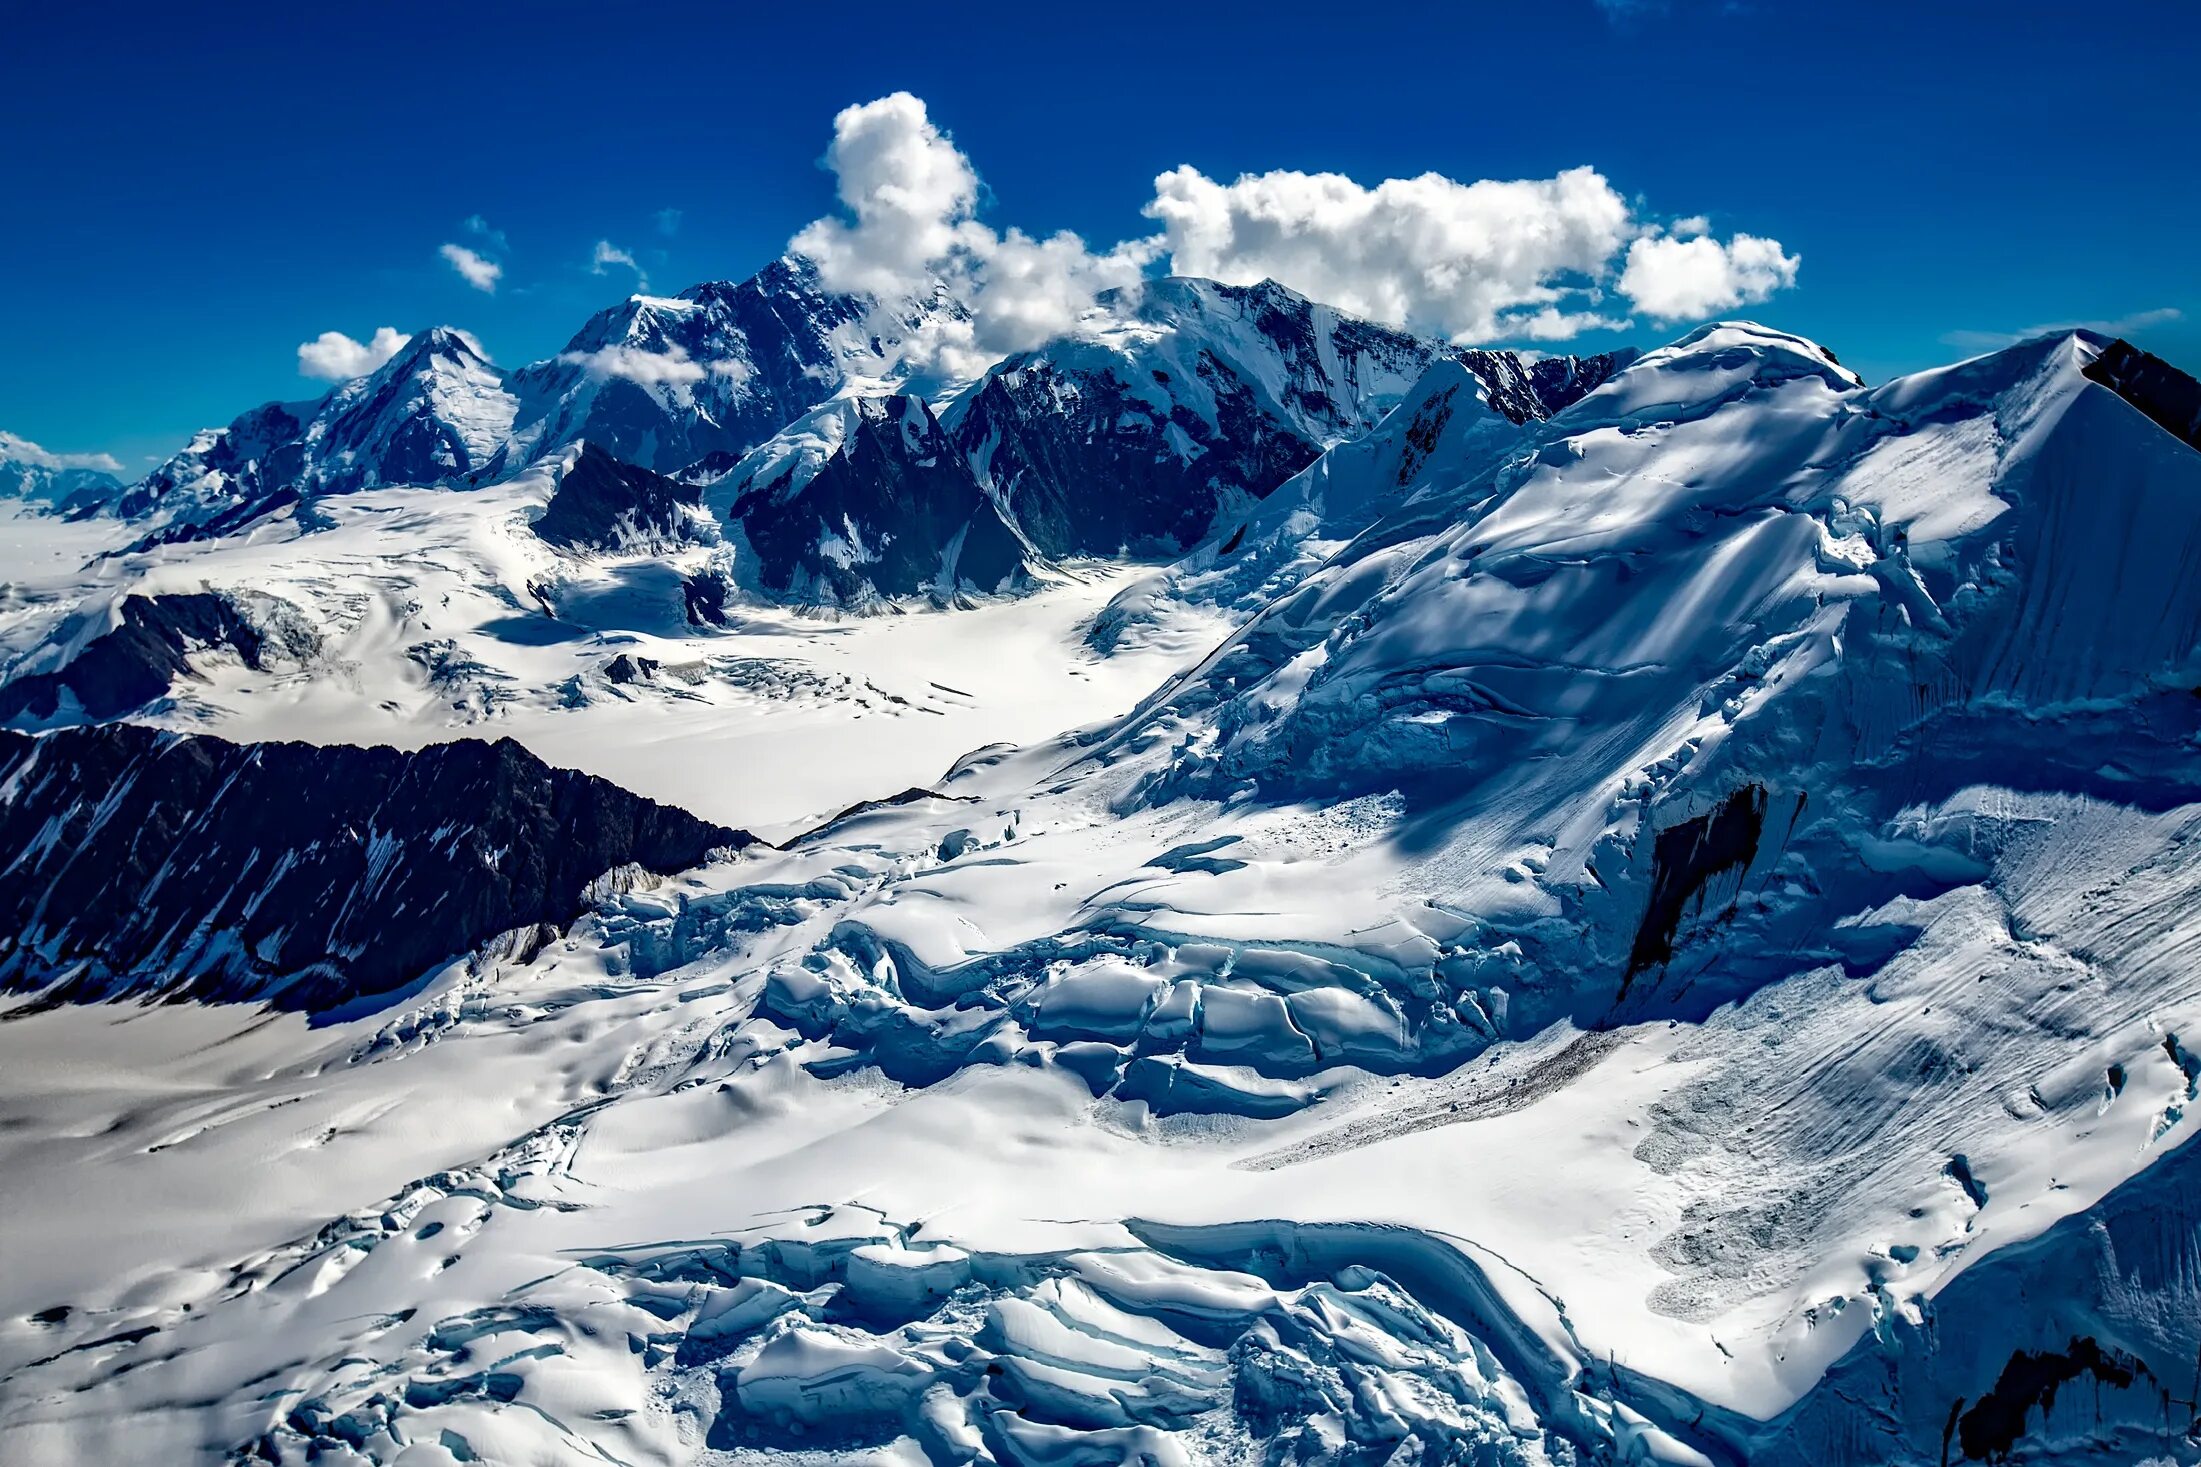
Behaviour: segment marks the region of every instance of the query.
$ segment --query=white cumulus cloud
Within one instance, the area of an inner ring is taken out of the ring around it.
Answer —
[[[472,287],[486,293],[494,293],[498,281],[503,273],[502,265],[467,247],[454,243],[444,243],[439,250],[441,257]]]
[[[819,219],[795,236],[790,247],[815,261],[829,289],[887,297],[922,293],[943,278],[971,308],[970,321],[940,321],[903,348],[910,359],[954,373],[975,372],[994,359],[1069,331],[1102,291],[1137,282],[1159,251],[1156,241],[1131,241],[1097,254],[1071,231],[1037,238],[1013,227],[1003,233],[975,220],[980,181],[970,161],[930,119],[924,102],[904,91],[838,113],[825,164],[834,172],[846,217]]]
[[[691,359],[682,348],[673,347],[664,352],[654,352],[631,346],[614,344],[591,352],[568,352],[560,355],[559,361],[581,367],[597,380],[621,379],[647,386],[690,384],[704,379],[705,368]]]
[[[1641,237],[1631,242],[1617,289],[1643,312],[1662,321],[1694,319],[1765,300],[1776,291],[1794,285],[1800,264],[1799,257],[1786,253],[1778,241],[1739,232],[1725,243],[1706,235],[1683,238],[1670,235]]]
[[[802,229],[790,248],[815,260],[829,289],[886,297],[921,294],[942,279],[971,307],[969,321],[935,322],[903,350],[915,362],[962,373],[1076,328],[1105,290],[1135,284],[1164,258],[1171,272],[1245,284],[1268,278],[1349,312],[1466,344],[1511,339],[1553,341],[1629,324],[1625,306],[1668,322],[1757,301],[1794,282],[1799,262],[1776,241],[1740,233],[1722,243],[1702,215],[1663,225],[1642,217],[1597,169],[1580,166],[1543,179],[1458,181],[1435,173],[1366,185],[1339,174],[1278,170],[1220,182],[1187,165],[1160,174],[1144,213],[1161,232],[1098,250],[1070,232],[1039,236],[977,220],[982,191],[977,170],[916,96],[899,92],[840,112],[824,162],[836,177],[841,212]]]
[[[1433,173],[1366,186],[1340,175],[1277,171],[1220,183],[1188,166],[1161,175],[1146,213],[1161,222],[1175,271],[1241,284],[1271,277],[1305,294],[1360,315],[1469,342],[1513,334],[1509,313],[1525,311],[1546,324],[1558,318],[1535,314],[1581,294],[1635,229],[1628,204],[1594,168],[1575,168],[1544,180],[1459,182]]]
[[[852,293],[886,294],[910,290],[971,242],[970,229],[978,198],[978,179],[969,161],[930,120],[924,102],[905,91],[840,111],[824,163],[836,175],[838,196],[851,218],[823,218],[797,234],[792,246],[815,261],[829,286]]]
[[[52,470],[88,470],[119,474],[124,473],[124,466],[109,453],[56,453],[11,432],[0,431],[0,460]]]
[[[343,381],[367,375],[392,358],[411,338],[385,325],[377,329],[369,341],[363,343],[339,331],[327,331],[297,347],[298,371],[304,376],[334,381]]]
[[[648,280],[646,272],[631,252],[616,246],[607,239],[599,239],[593,249],[590,268],[593,275],[606,275],[612,266],[621,266],[634,272],[638,291],[648,292]]]

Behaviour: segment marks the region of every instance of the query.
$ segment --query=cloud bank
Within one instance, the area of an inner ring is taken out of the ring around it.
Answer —
[[[339,331],[325,331],[313,340],[297,347],[298,370],[302,376],[333,381],[343,381],[367,375],[395,356],[411,338],[385,325],[377,330],[369,341],[363,343]]]
[[[125,471],[122,463],[109,453],[54,453],[12,432],[0,431],[0,460],[51,470],[87,470],[119,475]]]
[[[1597,277],[1635,229],[1628,204],[1596,170],[1577,167],[1545,180],[1459,182],[1433,173],[1365,187],[1341,175],[1275,171],[1221,184],[1188,166],[1161,175],[1144,213],[1160,222],[1177,272],[1244,284],[1266,277],[1356,314],[1469,342],[1515,335],[1526,314],[1552,309],[1539,334],[1555,338],[1599,323],[1564,311],[1564,302],[1586,297],[1562,282]]]
[[[691,359],[685,350],[675,346],[661,353],[616,343],[591,352],[567,352],[560,355],[558,361],[582,367],[595,380],[620,379],[646,386],[677,386],[701,381],[706,375],[705,367]]]
[[[925,294],[942,281],[970,306],[970,320],[933,325],[906,349],[917,363],[962,373],[1075,328],[1103,291],[1136,283],[1165,260],[1170,271],[1243,285],[1267,278],[1355,314],[1466,344],[1515,339],[1562,341],[1587,330],[1626,326],[1633,311],[1667,324],[1759,302],[1795,283],[1801,261],[1776,240],[1743,233],[1717,240],[1702,215],[1665,224],[1646,218],[1594,167],[1572,168],[1546,179],[1458,181],[1435,173],[1365,185],[1342,175],[1278,170],[1220,182],[1187,165],[1160,174],[1142,211],[1159,232],[1097,250],[1069,231],[1041,237],[977,220],[982,188],[974,165],[911,93],[899,92],[838,113],[824,163],[835,175],[841,210],[800,230],[790,248],[815,260],[828,288],[886,298]]]
[[[825,162],[834,173],[847,218],[821,218],[796,235],[790,247],[815,261],[829,289],[886,297],[925,294],[940,279],[970,306],[970,320],[938,322],[904,348],[913,361],[956,373],[975,372],[994,359],[1069,331],[1102,291],[1135,283],[1159,252],[1154,241],[1133,241],[1097,254],[1069,231],[1038,239],[1015,227],[1001,233],[975,219],[980,185],[971,162],[931,120],[923,102],[905,91],[839,112]]]

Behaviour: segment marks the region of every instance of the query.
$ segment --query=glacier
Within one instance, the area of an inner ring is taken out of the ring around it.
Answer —
[[[1391,1463],[2175,1462],[2195,1451],[2201,1225],[2187,1143],[2201,1081],[2194,833],[2201,828],[2201,388],[2120,342],[2072,331],[1872,387],[1813,342],[1749,322],[1716,323],[1643,355],[1550,365],[1435,351],[1277,292],[1175,282],[1121,320],[939,392],[858,377],[703,464],[595,431],[485,473],[363,483],[150,544],[142,518],[27,515],[0,629],[7,716],[50,761],[106,728],[425,750],[491,734],[701,819],[655,861],[615,853],[525,940],[407,932],[419,982],[325,1010],[130,1000],[126,970],[86,982],[74,951],[11,960],[0,1022],[0,1457],[28,1462]],[[59,783],[0,773],[11,896],[86,801]],[[1040,431],[1064,454],[1106,426],[1128,433],[1166,520],[1103,497],[1128,460],[1005,458]],[[925,511],[995,517],[986,573],[959,582],[941,523],[869,513],[888,483]],[[274,857],[280,807],[185,857],[209,891]],[[370,925],[413,911],[326,860],[330,897]],[[436,879],[472,893],[508,860],[498,838],[450,850]],[[182,901],[152,925],[218,947],[230,916]],[[772,506],[805,582],[779,579],[744,498]],[[647,305],[590,328],[618,340],[689,317]],[[1181,473],[1252,443],[1258,472]]]

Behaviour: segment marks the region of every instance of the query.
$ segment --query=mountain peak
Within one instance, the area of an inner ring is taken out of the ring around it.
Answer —
[[[391,360],[393,364],[415,365],[429,359],[438,358],[472,366],[489,366],[489,360],[472,334],[457,328],[438,325],[415,334]]]

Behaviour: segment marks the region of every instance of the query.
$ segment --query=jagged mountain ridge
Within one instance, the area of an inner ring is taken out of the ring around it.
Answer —
[[[163,526],[190,526],[245,515],[281,497],[347,493],[382,485],[472,483],[492,477],[503,467],[517,406],[498,372],[463,333],[439,327],[418,334],[373,373],[341,384],[316,402],[266,404],[242,415],[226,428],[205,430],[145,478],[112,498],[80,494],[67,505],[72,514],[111,512],[129,520],[157,516]]]
[[[712,501],[731,523],[769,506],[772,527],[751,534],[763,587],[776,595],[826,593],[837,601],[998,589],[1011,570],[1012,540],[1035,560],[1179,553],[1206,537],[1226,511],[1243,512],[1337,444],[1362,436],[1440,362],[1471,378],[1469,414],[1501,436],[1562,409],[1630,360],[1628,353],[1527,362],[1511,353],[1454,349],[1346,316],[1268,281],[1248,288],[1169,278],[1104,301],[1081,333],[1006,359],[949,398],[934,429],[899,436],[850,434],[850,423],[902,420],[904,395],[831,402],[760,446],[718,478]],[[965,564],[943,560],[966,522],[980,527],[988,554]],[[944,523],[909,519],[908,484],[943,497]],[[992,501],[994,512],[970,521],[974,489]]]
[[[1547,416],[1609,373],[1625,356],[1526,362],[1510,353],[1455,349],[1348,317],[1269,282],[1247,288],[1168,278],[1106,299],[1080,334],[1010,359],[945,398],[937,416],[968,472],[935,463],[835,465],[806,525],[776,513],[750,537],[767,555],[748,580],[780,596],[823,594],[834,601],[999,589],[1024,557],[1175,553],[1200,540],[1225,505],[1248,505],[1339,442],[1370,428],[1433,360],[1459,360],[1478,376],[1487,409],[1515,426]],[[70,508],[155,521],[139,548],[233,533],[263,514],[324,495],[395,483],[481,485],[580,441],[638,467],[702,482],[733,475],[737,486],[717,502],[785,508],[789,494],[750,495],[759,475],[817,437],[803,416],[845,391],[877,397],[903,337],[967,314],[942,285],[925,297],[886,303],[824,292],[809,262],[786,256],[744,282],[701,284],[673,298],[638,296],[598,314],[557,356],[502,375],[461,334],[440,328],[413,338],[388,364],[316,402],[265,405],[199,437],[141,482],[116,495],[80,494]],[[979,535],[968,563],[941,562],[963,524]],[[921,490],[946,496],[938,507],[908,497]],[[970,480],[995,506],[978,514]]]
[[[512,931],[563,925],[584,909],[588,884],[621,867],[667,872],[696,865],[715,848],[739,849],[754,838],[631,795],[602,779],[551,768],[511,741],[449,743],[422,751],[287,744],[244,745],[115,723],[33,737],[0,730],[0,844],[11,854],[1,893],[0,986],[78,1002],[155,991],[211,1002],[258,1002],[316,1011],[389,996],[479,945]]]
[[[1270,281],[1242,288],[1173,277],[1103,301],[1091,331],[1005,360],[953,403],[945,417],[978,474],[1039,549],[1050,555],[1175,554],[1202,539],[1226,506],[1259,500],[1334,444],[1358,437],[1389,412],[1435,361],[1458,360],[1479,378],[1486,407],[1515,425],[1548,416],[1609,374],[1619,357],[1537,371],[1512,353],[1457,349],[1344,315]]]
[[[852,378],[890,372],[903,336],[935,323],[965,319],[968,311],[941,285],[926,296],[883,302],[824,290],[811,262],[785,255],[746,280],[698,284],[671,298],[636,296],[593,317],[558,355],[515,371],[510,384],[523,403],[519,439],[535,453],[583,438],[625,461],[669,475],[714,455],[741,455],[839,390]]]

